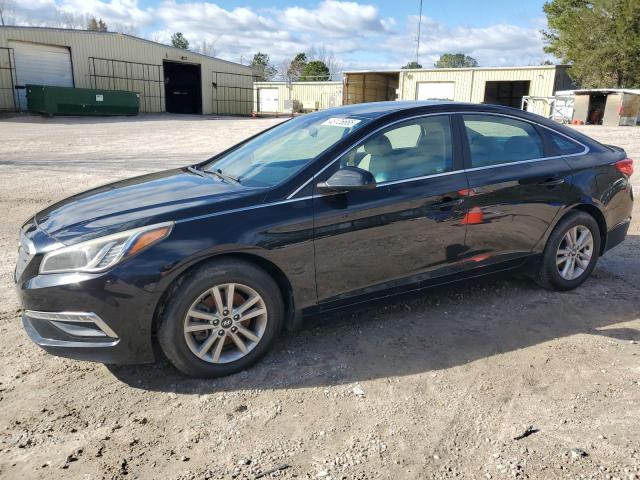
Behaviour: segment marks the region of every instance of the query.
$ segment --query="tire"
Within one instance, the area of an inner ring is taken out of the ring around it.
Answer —
[[[560,220],[547,241],[540,266],[534,278],[539,285],[549,290],[566,291],[574,289],[583,283],[589,276],[595,267],[599,256],[601,239],[599,226],[595,219],[587,213],[582,211],[573,211]],[[587,230],[591,236],[591,253],[587,263],[585,250],[579,248],[579,242],[575,242],[578,247],[574,248],[568,244],[567,236],[571,231],[578,240],[584,235],[588,239]],[[566,260],[558,265],[567,255],[574,258],[574,271],[567,265]]]
[[[187,274],[179,286],[170,293],[160,320],[158,339],[163,352],[171,363],[186,375],[203,378],[213,378],[229,375],[246,369],[259,360],[268,350],[282,328],[284,316],[284,305],[279,287],[268,273],[251,263],[237,259],[224,259],[208,263]],[[228,310],[227,295],[232,284],[231,297],[232,311]],[[240,311],[252,301],[256,302],[243,312]],[[240,350],[240,344],[244,344],[246,352]],[[217,301],[214,289],[219,292]]]

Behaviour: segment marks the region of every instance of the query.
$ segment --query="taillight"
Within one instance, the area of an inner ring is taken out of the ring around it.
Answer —
[[[615,163],[615,167],[622,173],[627,176],[631,176],[633,173],[633,160],[629,158],[626,158]]]

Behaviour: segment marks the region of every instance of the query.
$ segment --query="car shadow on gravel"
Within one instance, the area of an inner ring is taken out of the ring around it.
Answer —
[[[208,380],[188,378],[178,372],[164,359],[153,365],[108,367],[120,381],[138,389],[195,394],[256,389],[263,390],[345,385],[376,378],[409,375],[455,367],[488,357],[515,351],[549,341],[579,334],[602,335],[619,340],[640,341],[640,331],[619,324],[639,318],[640,312],[640,283],[630,282],[610,271],[605,262],[601,262],[589,280],[577,290],[561,293],[545,291],[527,279],[516,277],[492,276],[441,287],[351,311],[308,319],[302,332],[283,336],[265,358],[251,369],[225,378]],[[640,272],[640,256],[634,255],[627,267]]]

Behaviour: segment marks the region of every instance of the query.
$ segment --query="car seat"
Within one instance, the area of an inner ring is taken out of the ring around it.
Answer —
[[[515,161],[539,158],[543,156],[539,145],[529,136],[516,136],[509,139],[504,145],[504,158],[507,160]]]
[[[498,143],[494,138],[481,135],[474,136],[470,143],[470,150],[473,167],[481,167],[499,163],[500,159],[501,151],[498,147]]]
[[[418,149],[421,155],[421,163],[415,167],[416,176],[427,175],[444,172],[451,169],[451,165],[447,164],[452,160],[447,153],[447,139],[443,128],[439,125],[433,125],[421,138],[418,144]]]
[[[390,140],[384,135],[378,135],[373,138],[365,142],[363,146],[365,152],[369,155],[368,164],[368,169],[373,175],[377,182],[382,182],[387,181],[393,178],[394,163],[392,146]]]

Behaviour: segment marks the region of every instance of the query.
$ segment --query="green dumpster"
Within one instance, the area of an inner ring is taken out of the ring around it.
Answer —
[[[80,88],[33,85],[26,85],[28,112],[39,113],[47,115],[97,115],[101,116],[118,115],[137,115],[139,111],[139,94],[134,92],[115,90],[103,90]]]

